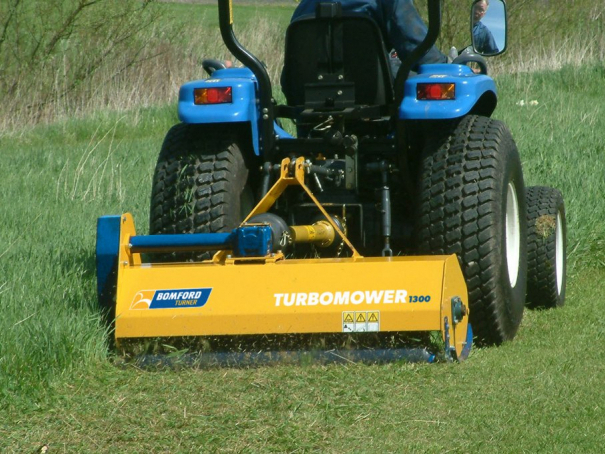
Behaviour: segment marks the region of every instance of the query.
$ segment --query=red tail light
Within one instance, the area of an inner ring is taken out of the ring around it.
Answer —
[[[455,100],[455,83],[419,83],[417,86],[417,100]]]
[[[194,102],[196,105],[211,104],[232,103],[232,87],[213,87],[211,88],[198,88],[194,89]]]

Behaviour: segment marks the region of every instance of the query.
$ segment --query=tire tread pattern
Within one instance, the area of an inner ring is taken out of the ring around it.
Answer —
[[[240,195],[247,181],[248,173],[240,150],[237,144],[237,137],[221,128],[213,128],[203,125],[177,124],[167,133],[154,173],[150,211],[150,234],[165,234],[226,232],[236,227],[240,221]],[[210,253],[192,254],[171,254],[172,259],[206,259],[210,257]]]
[[[527,243],[528,253],[528,271],[527,306],[531,308],[550,308],[559,307],[564,304],[566,279],[565,278],[565,245],[566,231],[564,202],[561,192],[553,188],[541,186],[527,187],[526,195],[527,203],[528,235]],[[558,289],[556,271],[556,222],[557,214],[561,214],[563,231],[563,261],[563,277],[560,293]]]
[[[480,344],[498,344],[514,337],[522,317],[517,303],[509,304],[503,301],[504,296],[498,283],[502,278],[502,250],[498,250],[497,238],[502,208],[501,187],[502,173],[508,159],[520,168],[520,163],[515,144],[506,126],[500,122],[489,118],[468,115],[460,120],[441,124],[441,131],[429,136],[423,153],[420,179],[419,206],[416,222],[417,243],[420,253],[458,255],[467,285],[473,330]],[[519,276],[523,278],[519,285],[524,286],[524,246]],[[524,198],[521,176],[519,199]]]

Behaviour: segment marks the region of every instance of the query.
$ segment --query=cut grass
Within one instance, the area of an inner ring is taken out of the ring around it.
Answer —
[[[7,452],[18,452],[46,443],[58,451],[81,452],[400,452],[404,445],[406,452],[533,452],[598,452],[602,443],[601,418],[604,392],[599,380],[605,370],[605,353],[601,347],[605,332],[595,306],[603,307],[604,301],[594,301],[594,296],[605,292],[605,271],[592,270],[575,278],[570,285],[568,305],[557,311],[528,312],[517,340],[498,348],[477,349],[464,364],[416,365],[409,364],[284,367],[146,372],[133,368],[118,369],[99,362],[97,367],[53,384],[46,399],[41,400],[34,412],[11,408],[7,416],[11,419],[10,430],[0,430],[0,446]]]
[[[27,452],[47,442],[53,450],[71,452],[279,452],[304,451],[441,452],[449,449],[459,452],[599,452],[602,446],[601,421],[605,391],[599,382],[605,367],[601,314],[605,284],[605,233],[602,226],[605,164],[600,136],[605,120],[595,99],[605,99],[602,66],[565,69],[559,72],[500,76],[500,104],[495,116],[509,124],[521,152],[528,184],[552,185],[563,190],[568,210],[570,259],[573,265],[565,308],[553,311],[527,311],[516,340],[501,347],[475,350],[464,364],[414,365],[410,364],[278,367],[143,372],[133,367],[113,367],[96,301],[94,250],[96,218],[101,215],[133,211],[139,232],[146,232],[151,176],[164,134],[176,120],[173,106],[112,113],[5,134],[0,139],[1,191],[0,256],[0,452]],[[538,105],[516,103],[536,99]],[[583,93],[577,81],[591,90]]]

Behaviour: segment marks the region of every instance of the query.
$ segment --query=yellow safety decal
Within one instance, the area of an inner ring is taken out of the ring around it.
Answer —
[[[372,332],[377,332],[380,330],[380,326],[379,322],[380,318],[380,312],[376,311],[372,311],[374,312],[368,312],[367,315],[367,331]]]
[[[343,313],[343,332],[376,332],[380,331],[380,311],[348,311]]]
[[[229,0],[229,12],[230,22],[229,22],[232,26],[233,22],[233,9],[232,0]]]

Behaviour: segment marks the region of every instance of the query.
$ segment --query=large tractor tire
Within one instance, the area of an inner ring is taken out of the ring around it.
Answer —
[[[527,239],[528,261],[527,306],[533,308],[554,308],[563,306],[565,300],[566,282],[566,222],[564,202],[562,194],[555,188],[535,186],[526,188],[528,235]]]
[[[499,344],[514,337],[522,319],[525,303],[527,271],[526,236],[527,232],[524,182],[520,160],[516,146],[507,127],[501,122],[485,117],[469,115],[458,121],[433,123],[426,139],[420,166],[418,202],[415,230],[420,253],[433,254],[457,254],[467,283],[470,311],[470,320],[478,345]]]
[[[238,142],[238,136],[221,127],[210,127],[202,125],[179,124],[171,128],[164,141],[156,166],[153,181],[150,211],[150,234],[170,234],[228,232],[238,226],[253,207],[253,195],[247,183],[249,173]],[[212,252],[190,254],[175,254],[162,258],[176,261],[209,259]]]

